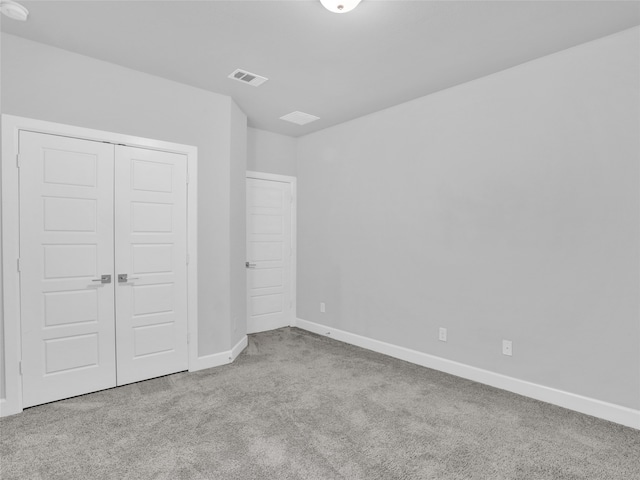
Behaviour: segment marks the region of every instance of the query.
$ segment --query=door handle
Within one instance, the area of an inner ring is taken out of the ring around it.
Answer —
[[[255,263],[251,263],[247,261],[248,262],[245,262],[246,269],[247,268],[252,268],[250,269],[256,268],[256,264]]]
[[[103,284],[107,284],[111,283],[111,275],[100,275],[102,276],[98,279],[93,279],[90,281],[95,282],[99,282]]]
[[[118,282],[121,283],[125,283],[129,281],[130,280],[136,280],[140,278],[138,277],[128,277],[128,274],[124,273],[126,274],[118,274]]]

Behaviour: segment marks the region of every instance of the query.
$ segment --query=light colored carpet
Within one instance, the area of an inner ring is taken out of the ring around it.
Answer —
[[[261,480],[344,479],[372,480],[567,479],[630,480],[640,478],[640,435],[638,431],[394,359],[296,329],[284,329],[250,336],[249,346],[232,365],[191,373],[182,373],[36,407],[0,421],[1,480],[24,479],[157,479]]]

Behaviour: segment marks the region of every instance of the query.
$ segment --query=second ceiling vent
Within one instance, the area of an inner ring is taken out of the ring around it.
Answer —
[[[237,69],[227,77],[239,81],[239,82],[254,86],[258,86],[262,84],[268,80],[267,78],[241,69]]]

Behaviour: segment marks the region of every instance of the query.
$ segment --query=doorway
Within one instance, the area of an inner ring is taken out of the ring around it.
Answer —
[[[255,333],[291,325],[295,323],[295,270],[296,204],[295,199],[296,179],[292,177],[254,172],[247,172],[246,185],[246,217],[247,237],[246,241],[247,301],[247,333]]]

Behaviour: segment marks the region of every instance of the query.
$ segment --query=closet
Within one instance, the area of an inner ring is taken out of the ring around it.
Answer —
[[[22,404],[27,407],[188,369],[187,328],[187,162],[185,155],[150,149],[20,130],[19,139],[20,256],[19,265],[20,277]]]

